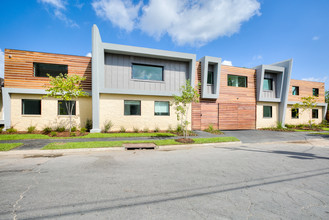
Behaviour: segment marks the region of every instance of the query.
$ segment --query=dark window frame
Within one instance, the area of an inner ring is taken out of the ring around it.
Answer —
[[[63,102],[64,104],[64,108],[65,106],[66,111],[69,111],[66,109],[66,105],[65,102],[75,102],[74,107],[72,114],[73,115],[75,116],[76,114],[76,104],[77,104],[76,100],[64,101],[66,100],[58,100],[57,111],[57,115],[60,116],[69,116],[69,114],[61,114],[60,109],[60,102]]]
[[[317,109],[312,109],[312,119],[318,119],[319,117],[319,110]],[[314,117],[314,113],[316,112],[316,117]]]
[[[42,113],[42,100],[40,99],[21,99],[21,115],[41,115]],[[24,113],[25,100],[34,101],[39,101],[40,103],[40,113],[38,114],[28,114]]]
[[[292,108],[291,111],[291,118],[294,119],[299,119],[299,108]],[[295,116],[293,115],[296,114]]]
[[[263,83],[263,91],[273,91],[274,84],[273,86],[273,84],[274,80],[271,78],[264,78]],[[266,80],[270,80],[271,83],[270,84],[271,88],[269,89],[264,89],[265,81]]]
[[[297,96],[299,96],[299,86],[292,86],[292,95]],[[294,93],[294,87],[296,90],[295,89],[296,93],[295,95]]]
[[[139,63],[131,63],[131,80],[142,81],[160,82],[164,82],[164,77],[165,79],[164,72],[164,66],[158,65],[149,64]],[[158,80],[146,79],[142,79],[134,78],[133,75],[133,67],[134,65],[141,66],[156,67],[161,68],[162,70],[162,80]]]
[[[61,66],[66,70],[64,71],[58,70],[58,73],[54,74],[50,74],[50,76],[56,77],[57,76],[61,73],[64,75],[68,74],[68,65],[64,64],[47,63],[33,62],[33,73],[34,77],[40,77],[44,78],[49,76],[45,75],[41,75],[44,73],[36,73],[38,72],[37,67],[38,69],[38,65],[48,65],[53,67],[57,66]],[[45,73],[48,74],[50,73]]]
[[[312,88],[312,95],[316,97],[319,97],[319,88]],[[315,95],[315,91],[317,91],[316,93]]]
[[[124,116],[141,116],[141,113],[142,113],[141,110],[141,100],[124,100],[124,112]],[[134,115],[130,114],[126,114],[125,108],[126,104],[125,103],[127,101],[135,101],[139,102],[139,109],[140,107],[139,112],[140,114],[132,114]]]
[[[154,101],[154,116],[170,116],[170,102],[168,101]],[[167,102],[168,104],[168,114],[164,115],[165,114],[156,114],[155,109],[155,103],[158,102]]]
[[[273,107],[271,106],[264,105],[263,108],[263,118],[272,118],[273,116]],[[265,107],[270,107],[270,116],[265,116]]]
[[[233,87],[244,88],[248,88],[248,76],[244,76],[229,74],[227,74],[227,86]],[[233,85],[229,85],[229,78],[230,76],[237,77],[237,86]],[[243,77],[245,80],[245,86],[241,87],[243,86],[239,86],[239,77]]]

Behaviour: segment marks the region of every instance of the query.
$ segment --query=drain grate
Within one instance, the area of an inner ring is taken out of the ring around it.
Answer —
[[[157,146],[153,143],[135,143],[137,144],[131,143],[126,143],[128,144],[123,144],[123,146],[125,149],[126,150],[154,150],[156,147]]]

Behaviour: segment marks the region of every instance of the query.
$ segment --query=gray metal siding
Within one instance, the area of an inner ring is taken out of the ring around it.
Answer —
[[[185,84],[185,82],[188,77],[188,62],[166,60],[135,56],[105,53],[104,78],[104,88],[109,89],[126,89],[128,95],[130,90],[159,91],[164,92],[175,92],[179,91],[180,87]],[[164,81],[152,81],[132,79],[131,77],[132,67],[132,63],[140,64],[164,66]]]
[[[263,91],[263,95],[262,93],[263,98],[277,98],[278,96],[276,94],[277,79],[277,75],[272,73],[269,73],[265,71],[264,78],[271,79],[273,80],[273,84],[272,86],[273,90],[269,91]]]

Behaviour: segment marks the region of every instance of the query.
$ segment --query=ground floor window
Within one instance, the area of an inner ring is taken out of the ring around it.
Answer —
[[[163,115],[167,116],[170,115],[169,108],[169,101],[155,101],[154,106],[154,115]]]
[[[76,115],[76,101],[69,101],[59,100],[58,103],[58,115],[69,115],[69,109],[73,108],[72,113],[72,115]]]
[[[25,115],[41,115],[41,100],[35,99],[22,99],[22,114]]]
[[[141,115],[141,101],[131,100],[125,100],[124,103],[124,115]]]
[[[291,117],[294,119],[298,119],[299,117],[299,109],[297,108],[295,109],[291,109],[291,113],[292,113]]]
[[[312,117],[313,119],[317,119],[318,117],[318,109],[312,109]]]
[[[263,106],[263,117],[266,118],[272,118],[272,106]]]

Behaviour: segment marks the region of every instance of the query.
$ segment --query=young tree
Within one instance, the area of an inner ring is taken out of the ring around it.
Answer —
[[[329,90],[328,90],[326,91],[325,92],[325,102],[329,104]]]
[[[59,74],[59,76],[53,77],[48,74],[48,76],[50,80],[50,84],[46,90],[49,93],[44,97],[52,97],[65,101],[65,106],[67,111],[69,115],[70,129],[69,131],[71,132],[72,124],[72,115],[74,107],[74,102],[70,100],[75,100],[79,97],[88,96],[88,93],[84,92],[81,87],[81,82],[85,80],[87,78],[76,75],[69,76],[66,74]]]
[[[174,106],[176,112],[177,118],[177,120],[181,122],[180,123],[183,129],[184,138],[186,139],[187,137],[187,130],[188,126],[190,123],[188,119],[188,113],[192,102],[199,102],[199,95],[198,90],[193,87],[190,82],[190,80],[187,80],[185,85],[182,86],[180,90],[181,94],[180,96],[173,95],[174,101],[170,104]]]
[[[310,112],[310,117],[309,124],[311,129],[312,125],[312,110],[316,108],[317,107],[316,100],[317,102],[317,98],[313,96],[309,96],[305,97],[301,97],[301,103],[297,103],[293,105],[293,108],[301,108],[303,112],[307,110],[311,111]]]

